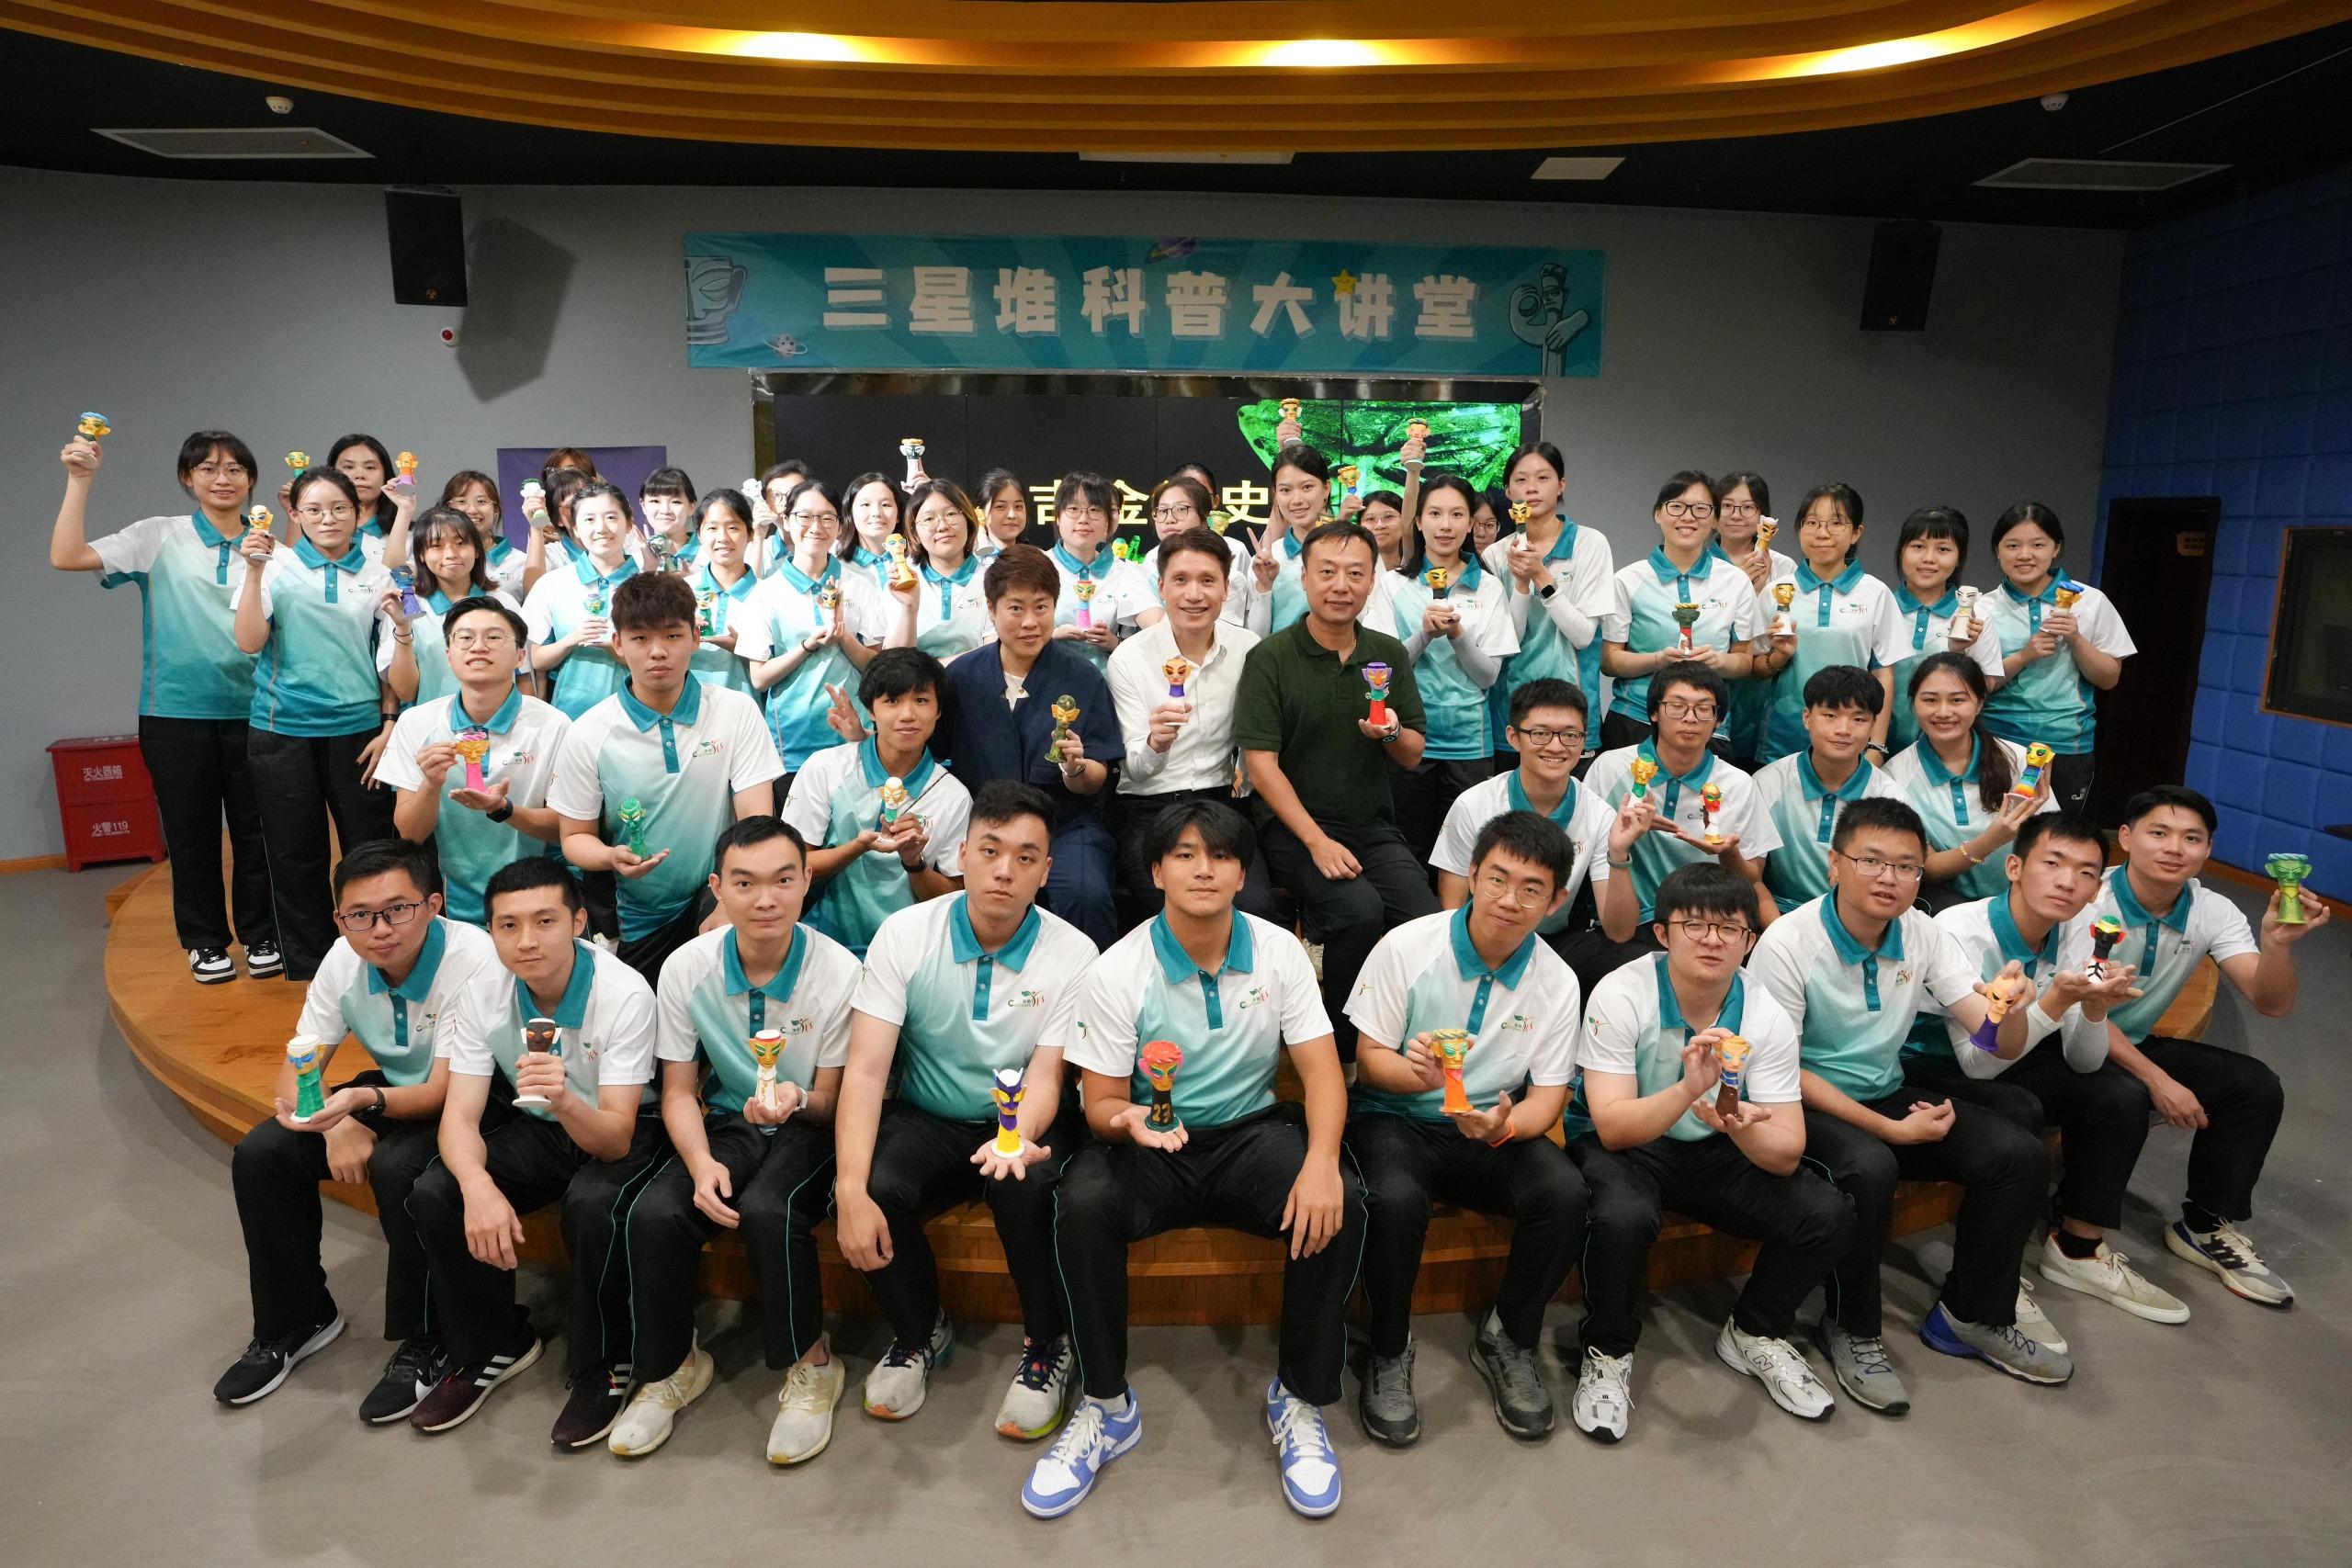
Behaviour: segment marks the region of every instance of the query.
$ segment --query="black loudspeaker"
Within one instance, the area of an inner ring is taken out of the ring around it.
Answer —
[[[385,193],[388,231],[395,301],[401,304],[462,307],[468,303],[464,230],[460,198],[453,192],[410,189],[388,189]]]
[[[1874,232],[1860,314],[1860,326],[1863,331],[1921,332],[1925,329],[1940,243],[1940,228],[1932,222],[1891,220],[1879,224]]]

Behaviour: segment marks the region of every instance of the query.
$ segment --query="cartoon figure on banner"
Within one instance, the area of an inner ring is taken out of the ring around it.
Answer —
[[[1581,309],[1569,311],[1566,270],[1556,263],[1545,263],[1538,271],[1536,281],[1521,285],[1511,292],[1509,314],[1514,335],[1541,353],[1541,375],[1555,377],[1566,375],[1568,343],[1591,323],[1589,312]]]
[[[729,336],[729,321],[737,308],[748,278],[748,270],[727,256],[704,254],[686,256],[687,299],[686,341],[690,346],[725,344]]]

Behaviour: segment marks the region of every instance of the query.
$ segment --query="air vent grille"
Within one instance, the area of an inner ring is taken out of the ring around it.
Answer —
[[[263,127],[126,130],[97,129],[96,134],[163,158],[179,160],[290,160],[372,158],[372,154],[316,127]]]
[[[2230,167],[2222,164],[2163,163],[2090,159],[2027,158],[1975,183],[1978,186],[1990,188],[2147,193],[2170,189]]]

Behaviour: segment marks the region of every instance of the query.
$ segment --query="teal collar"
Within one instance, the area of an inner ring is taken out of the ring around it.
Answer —
[[[1574,555],[1579,526],[1572,521],[1562,517],[1562,527],[1559,535],[1545,558],[1546,563],[1571,558]]]
[[[956,572],[943,573],[936,570],[926,560],[920,569],[926,581],[938,587],[962,586],[969,582],[979,566],[978,558],[968,553]]]
[[[448,597],[436,587],[429,591],[423,596],[424,604],[435,615],[446,616],[452,602]]]
[[[1660,807],[1661,814],[1670,818],[1678,807],[1681,788],[1700,789],[1708,782],[1716,759],[1711,750],[1702,750],[1700,762],[1687,774],[1675,774],[1667,769],[1657,754],[1654,739],[1643,740],[1637,748],[1638,755],[1657,765],[1659,769],[1658,779],[1664,782],[1664,793]]]
[[[1962,773],[1954,774],[1945,767],[1928,738],[1923,734],[1914,747],[1924,777],[1932,784],[1939,786],[1973,780],[1977,774],[1983,738],[1972,732],[1969,760]]]
[[[860,543],[853,546],[849,558],[853,564],[868,567],[879,567],[886,564],[889,558],[887,553],[869,550]]]
[[[209,547],[218,547],[231,543],[230,536],[222,534],[211,524],[208,516],[199,509],[191,514],[190,521],[198,538]]]
[[[2032,949],[2023,938],[2011,908],[2012,893],[1987,898],[1989,926],[2003,960],[2020,963],[2031,974],[2043,965],[2055,966],[2062,927],[2054,924],[2039,950]]]
[[[1720,538],[1711,537],[1704,553],[1705,557],[1733,564],[1736,564],[1722,546]]]
[[[1896,583],[1894,591],[1897,606],[1906,615],[1917,614],[1922,615],[1951,616],[1957,609],[1957,592],[1949,583],[1940,599],[1931,603],[1921,601],[1911,592],[1906,583]]]
[[[969,918],[967,896],[959,894],[955,897],[948,921],[952,954],[958,964],[975,962],[985,955],[1017,971],[1024,967],[1042,929],[1042,917],[1033,903],[1012,937],[991,954],[982,947]]]
[[[522,711],[523,694],[518,687],[510,693],[489,719],[479,724],[465,711],[462,693],[452,694],[448,700],[447,724],[452,735],[461,734],[466,728],[480,728],[492,733],[503,734],[511,730]]]
[[[795,994],[809,945],[802,932],[796,927],[784,964],[771,980],[757,987],[763,995],[787,998]],[[720,945],[725,994],[731,996],[746,995],[754,989],[741,964],[735,929],[729,927]]]
[[[639,731],[648,731],[663,723],[690,726],[698,722],[703,682],[691,677],[684,682],[675,705],[666,714],[651,709],[638,699],[630,686],[625,684],[618,694],[618,699],[625,712]]]
[[[515,548],[502,532],[493,536],[486,558],[487,563],[494,567],[501,564],[511,557],[518,553]]]
[[[1797,569],[1795,580],[1801,592],[1810,592],[1822,589],[1833,590],[1841,594],[1850,593],[1865,574],[1858,562],[1849,562],[1836,577],[1825,580],[1816,574],[1809,562],[1801,562]]]
[[[1653,960],[1660,1028],[1683,1031],[1686,1040],[1694,1032],[1684,1017],[1671,982],[1667,955],[1659,953]],[[1736,1033],[1742,1026],[1744,1016],[1744,982],[1740,972],[1735,971],[1729,989],[1713,1026]]]
[[[1550,812],[1545,814],[1551,822],[1565,827],[1572,820],[1578,802],[1577,782],[1572,776],[1558,805]],[[1515,811],[1534,811],[1533,807],[1521,782],[1518,770],[1514,768],[1506,777],[1506,792],[1508,809]]]
[[[575,938],[574,964],[565,991],[551,1017],[560,1028],[583,1028],[585,1016],[594,976],[595,949]],[[518,977],[514,981],[517,1009],[526,1020],[537,1014],[537,1006],[527,985]]]
[[[1689,570],[1677,566],[1660,547],[1653,548],[1645,559],[1661,585],[1669,583],[1687,584],[1694,579],[1702,580],[1710,574],[1707,552],[1702,551],[1698,560]]]
[[[1484,577],[1476,556],[1465,549],[1460,558],[1458,565],[1452,570],[1453,574],[1447,592],[1475,592]],[[1424,558],[1422,573],[1417,579],[1424,587],[1428,586],[1426,574],[1430,566]]]
[[[828,581],[837,581],[840,576],[840,558],[829,556],[823,570],[814,578],[802,571],[787,554],[779,563],[777,570],[792,586],[803,593],[813,594]]]
[[[429,930],[415,963],[405,978],[397,985],[391,984],[382,971],[372,964],[368,966],[368,991],[372,995],[390,992],[410,1004],[422,1003],[429,993],[447,946],[447,923],[436,916],[431,921]]]
[[[1845,927],[1837,913],[1835,889],[1819,899],[1821,921],[1841,962],[1849,966],[1881,958],[1901,961],[1905,956],[1899,919],[1889,922],[1885,934],[1875,952],[1863,946]]]
[[[621,565],[609,573],[599,574],[595,570],[593,557],[582,551],[574,564],[574,572],[579,582],[585,587],[607,589],[637,573],[638,566],[635,558],[625,556]]]
[[[1464,980],[1490,979],[1514,990],[1523,976],[1540,938],[1532,931],[1501,965],[1490,968],[1477,951],[1467,929],[1469,907],[1466,903],[1456,909],[1448,925],[1452,948],[1459,974]]]
[[[877,742],[872,736],[858,744],[857,754],[863,778],[869,787],[878,788],[890,776],[879,761]],[[901,783],[908,791],[910,800],[921,795],[936,770],[936,765],[926,749],[914,771],[901,779]]]
[[[2130,885],[2126,866],[2118,866],[2108,876],[2109,885],[2115,900],[2119,916],[2128,926],[2143,927],[2165,926],[2177,932],[2185,932],[2194,893],[2194,883],[2186,884],[2168,912],[2161,916],[2153,915],[2138,900]]]
[[[1173,935],[1163,912],[1150,922],[1150,942],[1166,981],[1172,986],[1181,985],[1199,976],[1206,976],[1209,973],[1200,968]],[[1226,957],[1218,973],[1249,974],[1254,970],[1254,942],[1247,918],[1237,909],[1230,912],[1230,930]]]
[[[1866,760],[1859,760],[1856,767],[1844,784],[1833,791],[1823,784],[1813,765],[1808,752],[1798,752],[1798,770],[1804,796],[1809,801],[1833,796],[1840,802],[1849,803],[1863,798],[1872,771]]]
[[[1114,558],[1106,548],[1099,551],[1091,563],[1082,563],[1058,541],[1052,547],[1051,554],[1057,564],[1065,573],[1078,578],[1091,580],[1098,579],[1107,571],[1106,560]]]
[[[1283,553],[1295,560],[1303,554],[1304,539],[1294,531],[1284,535],[1279,543]]]
[[[2002,590],[2014,603],[2024,604],[2036,602],[2054,605],[2059,585],[2066,580],[2064,573],[2056,570],[2054,561],[2051,579],[2040,592],[2030,595],[2018,590],[2013,582],[2005,578],[2002,583]]]
[[[355,576],[364,570],[367,563],[365,553],[359,545],[356,535],[341,558],[331,559],[323,555],[308,537],[298,531],[294,543],[296,558],[312,570],[331,572],[338,570]]]
[[[733,587],[722,587],[718,581],[709,565],[706,562],[700,569],[695,580],[695,590],[723,595],[739,602],[747,601],[757,586],[758,579],[756,574],[747,569]]]

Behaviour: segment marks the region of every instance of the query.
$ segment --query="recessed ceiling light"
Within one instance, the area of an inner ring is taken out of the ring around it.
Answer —
[[[1295,154],[1290,152],[1217,151],[1170,151],[1166,152],[1082,152],[1078,154],[1080,162],[1124,164],[1192,164],[1219,165],[1258,164],[1262,165],[1286,165],[1293,162]]]
[[[1530,176],[1535,180],[1597,181],[1607,178],[1625,161],[1623,156],[1555,156],[1545,157]]]
[[[185,128],[134,130],[94,128],[95,133],[156,156],[172,159],[210,160],[366,159],[373,154],[316,127],[260,126],[237,128]]]
[[[1300,39],[1271,44],[1259,52],[1254,62],[1260,66],[1321,68],[1380,65],[1387,57],[1381,49],[1370,43],[1349,39]]]
[[[2092,159],[2027,158],[1973,183],[1980,187],[2078,191],[2151,192],[2170,189],[2230,167],[2225,164],[2152,162]]]

